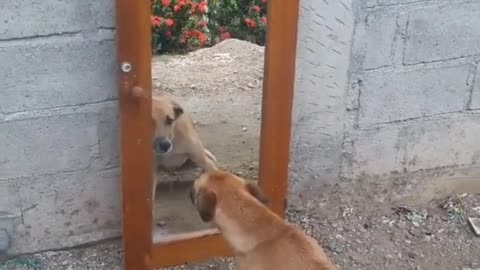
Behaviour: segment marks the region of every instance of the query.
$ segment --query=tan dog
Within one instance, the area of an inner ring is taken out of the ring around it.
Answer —
[[[332,270],[337,269],[329,260],[323,250],[314,239],[308,236],[301,230],[285,221],[266,207],[266,198],[258,186],[232,174],[222,171],[203,173],[195,182],[190,196],[203,221],[208,222],[212,221],[221,232],[232,249],[236,258],[237,269],[242,270]]]
[[[193,121],[188,113],[184,112],[183,108],[178,103],[166,96],[152,97],[152,117],[154,128],[153,148],[157,167],[159,167],[168,171],[173,171],[185,164],[187,160],[191,160],[205,171],[216,170],[216,159],[214,155],[204,147],[194,127]]]
[[[158,169],[162,169],[171,173],[185,164],[189,159],[205,171],[209,171],[217,169],[215,156],[209,151],[205,149],[196,131],[192,120],[189,114],[185,112],[179,104],[169,97],[165,96],[159,96],[157,97],[152,97],[152,121],[154,133],[153,136],[154,175],[153,184],[153,198],[155,198],[156,187],[158,180]]]

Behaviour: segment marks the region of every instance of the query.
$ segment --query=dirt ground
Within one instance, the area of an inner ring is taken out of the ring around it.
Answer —
[[[470,216],[480,218],[480,179],[471,175],[480,175],[479,169],[445,171],[440,174],[426,172],[389,179],[367,179],[353,182],[345,180],[335,184],[325,184],[309,202],[305,208],[291,205],[288,210],[288,219],[316,238],[340,269],[365,270],[457,270],[480,270],[480,237],[476,236],[467,221]],[[179,97],[187,109],[192,112],[207,146],[216,155],[223,167],[253,179],[257,172],[257,155],[263,49],[245,42],[230,40],[213,48],[201,50],[187,56],[169,56],[154,59],[154,71],[155,85],[164,92]],[[82,270],[86,269],[105,270],[120,270],[122,252],[119,240],[112,240],[103,243],[62,251],[50,251],[12,259],[0,263],[0,270],[9,269],[24,270],[29,269]],[[178,189],[177,193],[162,189],[159,196],[160,206],[170,203],[170,207],[163,207],[159,209],[175,209],[162,217],[174,216],[180,210],[193,215],[193,210],[186,204],[176,209],[174,197],[187,199],[183,185],[169,186]],[[209,260],[205,263],[174,267],[168,269],[215,269],[220,270],[235,269],[231,258]],[[183,178],[194,177],[197,172],[190,171],[165,178],[165,182],[176,182]],[[190,230],[195,219],[180,221],[187,224],[186,229]],[[168,227],[169,221],[161,221],[162,225]]]

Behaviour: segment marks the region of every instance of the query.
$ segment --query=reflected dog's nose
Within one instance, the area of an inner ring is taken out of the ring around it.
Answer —
[[[154,144],[153,146],[156,153],[162,154],[166,153],[171,150],[172,145],[170,141],[168,139],[164,138],[157,138],[154,140]]]

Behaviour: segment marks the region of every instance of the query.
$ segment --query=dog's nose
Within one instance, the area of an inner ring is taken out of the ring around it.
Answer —
[[[169,151],[171,147],[171,142],[163,138],[156,138],[154,142],[154,150],[158,153],[165,153]]]

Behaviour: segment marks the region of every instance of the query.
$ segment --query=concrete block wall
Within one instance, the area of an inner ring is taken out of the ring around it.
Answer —
[[[0,91],[0,228],[6,228],[12,240],[12,247],[8,252],[13,254],[66,247],[119,235],[120,209],[120,189],[118,163],[118,137],[115,69],[116,63],[114,21],[114,1],[74,0],[70,1],[48,0],[28,0],[24,1],[1,1],[0,8],[0,78],[2,84]]]
[[[478,103],[480,80],[477,76],[480,57],[480,1],[421,1],[367,0],[358,2],[354,5],[355,23],[347,100],[347,114],[340,176],[353,179],[372,176],[387,176],[393,173],[409,173],[424,170],[473,166],[480,162],[480,145],[476,136],[480,130],[480,113]]]
[[[291,167],[291,203],[307,203],[317,196],[322,183],[350,179],[388,177],[393,174],[474,166],[480,162],[480,147],[477,136],[480,129],[480,1],[466,0],[301,0],[298,43]],[[115,67],[114,20],[114,1],[74,0],[27,0],[23,1],[3,1],[0,5],[0,80],[4,85],[0,90],[0,228],[6,228],[14,241],[9,253],[20,253],[63,248],[119,235],[120,209],[120,189],[118,163],[118,138]]]
[[[297,79],[294,102],[290,198],[293,204],[305,204],[314,203],[323,184],[346,180],[381,180],[407,173],[411,174],[427,171],[436,173],[479,166],[480,160],[480,144],[477,137],[480,131],[480,1],[462,0],[360,0],[356,1],[340,0],[301,0],[297,57]]]

